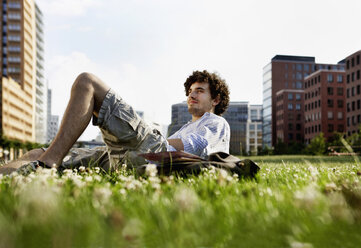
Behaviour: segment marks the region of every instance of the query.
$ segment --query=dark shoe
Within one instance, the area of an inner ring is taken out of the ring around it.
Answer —
[[[39,167],[46,168],[52,168],[41,161],[37,160],[28,163],[18,168],[16,171],[17,172],[20,174],[25,176],[30,174],[31,172],[35,172]]]

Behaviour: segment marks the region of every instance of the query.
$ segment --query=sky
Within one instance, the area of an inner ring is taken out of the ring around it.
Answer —
[[[62,117],[69,97],[71,86],[78,74],[85,71],[93,73],[99,77],[119,94],[123,99],[137,110],[143,111],[147,119],[167,126],[171,121],[171,105],[186,101],[183,84],[188,76],[195,70],[206,70],[217,73],[226,80],[231,92],[231,101],[247,101],[251,104],[262,104],[262,70],[276,54],[307,56],[314,56],[317,63],[336,63],[353,53],[361,49],[361,37],[359,15],[361,0],[305,0],[301,1],[289,0],[35,0],[44,15],[45,49],[45,68],[48,85],[52,90],[52,113]],[[97,128],[90,125],[79,139],[90,140],[95,138],[99,132]]]

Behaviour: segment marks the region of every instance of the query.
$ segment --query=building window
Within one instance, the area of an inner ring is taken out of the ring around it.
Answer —
[[[288,93],[288,100],[292,100],[293,98],[293,94],[292,93]]]
[[[344,132],[344,126],[341,124],[340,123],[337,127],[337,132]]]
[[[356,75],[357,80],[361,79],[360,78],[360,70],[357,70]]]
[[[20,3],[14,2],[9,2],[8,5],[9,9],[12,9],[10,8],[15,9],[20,9],[21,7]]]
[[[297,131],[301,130],[301,124],[297,123],[296,125],[296,129]]]
[[[20,36],[18,35],[9,35],[8,38],[9,41],[20,42],[21,40]]]
[[[359,65],[360,63],[360,55],[357,55],[356,60],[356,64]]]
[[[293,140],[293,133],[288,133],[288,138],[289,140]]]
[[[292,103],[288,103],[288,110],[292,110],[293,108],[293,104]]]
[[[21,61],[20,57],[9,57],[8,60],[9,63],[20,63]]]
[[[301,104],[296,104],[295,107],[296,110],[301,110]]]
[[[332,74],[328,74],[327,77],[327,81],[329,82],[333,82],[333,75]]]
[[[297,81],[296,84],[296,88],[298,89],[302,89],[302,82]]]
[[[337,75],[337,81],[338,83],[342,83],[343,81],[343,75]]]
[[[8,30],[13,31],[20,31],[21,29],[19,24],[9,24],[8,26]]]
[[[357,100],[357,108],[359,111],[360,107],[360,100]]]
[[[333,88],[331,87],[327,87],[328,96],[329,95],[333,95]]]
[[[343,94],[343,88],[342,87],[338,87],[337,90],[337,94],[338,96],[342,96]]]
[[[350,89],[347,89],[347,99],[350,95]]]
[[[296,93],[296,100],[301,100],[301,94],[300,93]]]
[[[356,90],[358,95],[360,95],[360,85],[357,85],[357,90]]]
[[[337,114],[337,118],[340,120],[344,119],[343,118],[343,112],[338,112]]]
[[[333,100],[332,99],[328,99],[327,102],[328,107],[332,108],[333,106]]]
[[[347,112],[350,112],[351,111],[350,107],[350,103],[347,103]]]
[[[20,52],[20,46],[9,46],[8,49],[10,52]]]
[[[328,124],[328,132],[333,132],[334,131],[334,127],[333,124]]]
[[[352,111],[355,111],[355,101],[352,101],[352,109],[351,107]]]
[[[347,83],[350,83],[350,75],[348,73],[347,78]]]
[[[337,104],[338,108],[343,108],[343,100],[337,100]]]
[[[331,120],[333,119],[333,112],[332,111],[328,111],[327,114],[328,119]]]
[[[294,124],[290,123],[288,125],[288,130],[291,131],[293,130],[293,125]]]

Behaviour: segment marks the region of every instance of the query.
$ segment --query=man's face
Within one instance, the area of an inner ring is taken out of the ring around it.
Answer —
[[[191,85],[191,86],[188,92],[188,100],[187,98],[188,109],[189,113],[193,116],[193,120],[196,120],[203,116],[204,112],[209,112],[214,113],[214,109],[215,107],[219,102],[219,97],[215,98],[217,99],[212,99],[211,94],[208,83],[202,83],[196,82]]]

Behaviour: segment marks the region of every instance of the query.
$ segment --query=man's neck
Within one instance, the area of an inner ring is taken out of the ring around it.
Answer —
[[[206,113],[211,113],[209,112],[205,112],[202,116],[198,116],[192,115],[192,122],[194,122],[198,120],[203,117]]]

